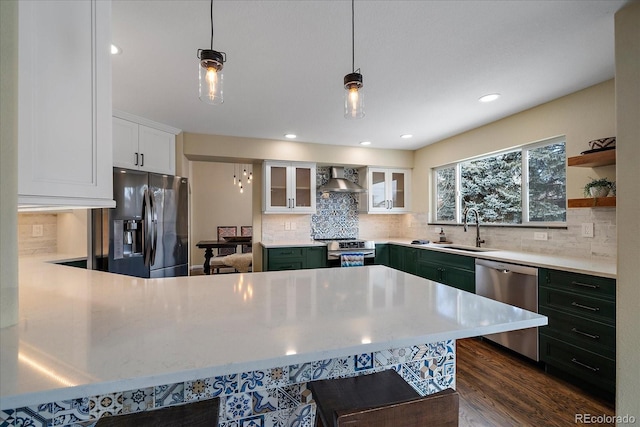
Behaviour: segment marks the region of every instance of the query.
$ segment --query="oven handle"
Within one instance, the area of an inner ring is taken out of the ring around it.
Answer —
[[[349,254],[356,253],[362,253],[365,257],[370,256],[374,256],[376,252],[372,251],[364,251],[360,252],[354,251],[346,251],[342,253],[349,253]],[[339,258],[341,254],[341,253],[328,253],[328,257],[331,258]]]

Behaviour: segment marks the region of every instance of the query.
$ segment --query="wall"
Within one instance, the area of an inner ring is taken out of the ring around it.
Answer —
[[[233,187],[234,164],[226,163],[193,161],[190,166],[190,183],[191,193],[190,198],[191,214],[190,262],[191,266],[202,266],[204,258],[204,250],[196,247],[197,242],[201,240],[217,240],[217,226],[237,226],[240,234],[240,226],[252,225],[252,196],[255,184],[244,185],[244,193],[240,193],[238,187]]]
[[[18,1],[4,0],[0,2],[0,156],[0,223],[0,327],[5,328],[18,322],[18,272],[17,239],[17,182],[18,176],[17,165],[18,117],[17,113],[18,95],[17,91],[18,71]]]
[[[610,80],[492,123],[425,147],[415,152],[413,180],[414,197],[413,202],[414,210],[418,212],[430,212],[429,199],[431,192],[431,168],[472,157],[526,144],[560,135],[566,135],[566,152],[568,157],[575,156],[590,148],[587,143],[591,140],[615,135],[615,106],[614,81]],[[584,168],[567,168],[567,193],[569,198],[583,197],[582,189],[590,176],[595,177],[606,176],[615,181],[615,166],[609,166],[596,169]]]
[[[49,213],[23,213],[18,215],[18,252],[19,256],[24,256],[45,254],[57,252],[57,237],[58,233],[57,224],[57,215]],[[42,236],[34,235],[34,226],[42,226]]]
[[[88,210],[84,209],[77,209],[67,212],[57,214],[57,252],[72,257],[86,257],[88,248],[87,235]]]
[[[617,357],[616,414],[622,416],[629,414],[640,420],[640,400],[637,395],[640,390],[640,334],[638,310],[640,306],[640,288],[639,284],[640,272],[640,223],[637,216],[640,211],[640,194],[637,187],[640,182],[640,170],[639,166],[640,151],[640,3],[634,2],[615,14],[616,95],[617,122],[617,186],[618,242],[619,246],[617,286],[617,340]]]
[[[468,158],[565,134],[567,157],[578,155],[589,148],[589,140],[615,135],[615,88],[612,80],[594,86],[484,126],[425,147],[415,152],[415,167],[413,173],[413,204],[416,214],[405,220],[405,237],[435,239],[437,235],[434,226],[428,226],[428,222],[434,213],[431,209],[431,168]],[[615,208],[593,209],[569,209],[567,213],[567,230],[553,229],[540,230],[494,227],[483,227],[481,233],[487,247],[551,254],[570,254],[577,257],[615,261],[617,250]],[[567,193],[569,198],[583,198],[582,189],[589,176],[595,177],[606,176],[615,181],[616,166],[597,168],[567,168]],[[475,232],[464,233],[461,226],[444,226],[445,232],[455,243],[475,245]],[[581,222],[592,222],[595,226],[594,238],[581,237]],[[548,232],[548,241],[533,241],[533,231]]]

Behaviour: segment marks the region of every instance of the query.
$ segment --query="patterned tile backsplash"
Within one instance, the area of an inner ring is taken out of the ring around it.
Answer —
[[[336,238],[358,238],[358,195],[354,193],[328,193],[324,195],[318,194],[316,201],[317,213],[311,216],[311,237],[319,239]],[[318,167],[316,184],[318,188],[326,183],[330,178],[330,167]],[[345,178],[353,182],[358,183],[358,169],[344,168]]]
[[[275,367],[265,370],[251,371],[124,391],[21,408],[0,411],[0,427],[32,426],[37,427],[63,426],[84,427],[94,426],[100,417],[144,411],[185,404],[205,399],[220,398],[219,427],[313,427],[315,417],[315,405],[306,383],[314,380],[364,375],[387,369],[395,369],[421,395],[431,394],[450,387],[455,389],[455,340],[385,350],[299,364]]]

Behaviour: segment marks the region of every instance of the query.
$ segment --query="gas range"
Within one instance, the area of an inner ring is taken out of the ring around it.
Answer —
[[[350,253],[362,253],[365,258],[375,258],[375,244],[373,241],[369,241],[358,239],[341,238],[339,239],[314,239],[317,241],[326,243],[328,251],[327,251],[329,259],[339,259],[341,254]]]

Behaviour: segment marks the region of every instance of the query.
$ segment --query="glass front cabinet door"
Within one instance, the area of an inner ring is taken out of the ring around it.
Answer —
[[[316,165],[312,163],[278,162],[266,161],[263,166],[264,176],[263,213],[315,213],[316,209]]]
[[[363,186],[367,189],[367,193],[362,193],[360,197],[360,211],[368,213],[401,213],[410,211],[410,193],[411,171],[407,169],[364,168],[359,171],[359,176],[364,178]]]

